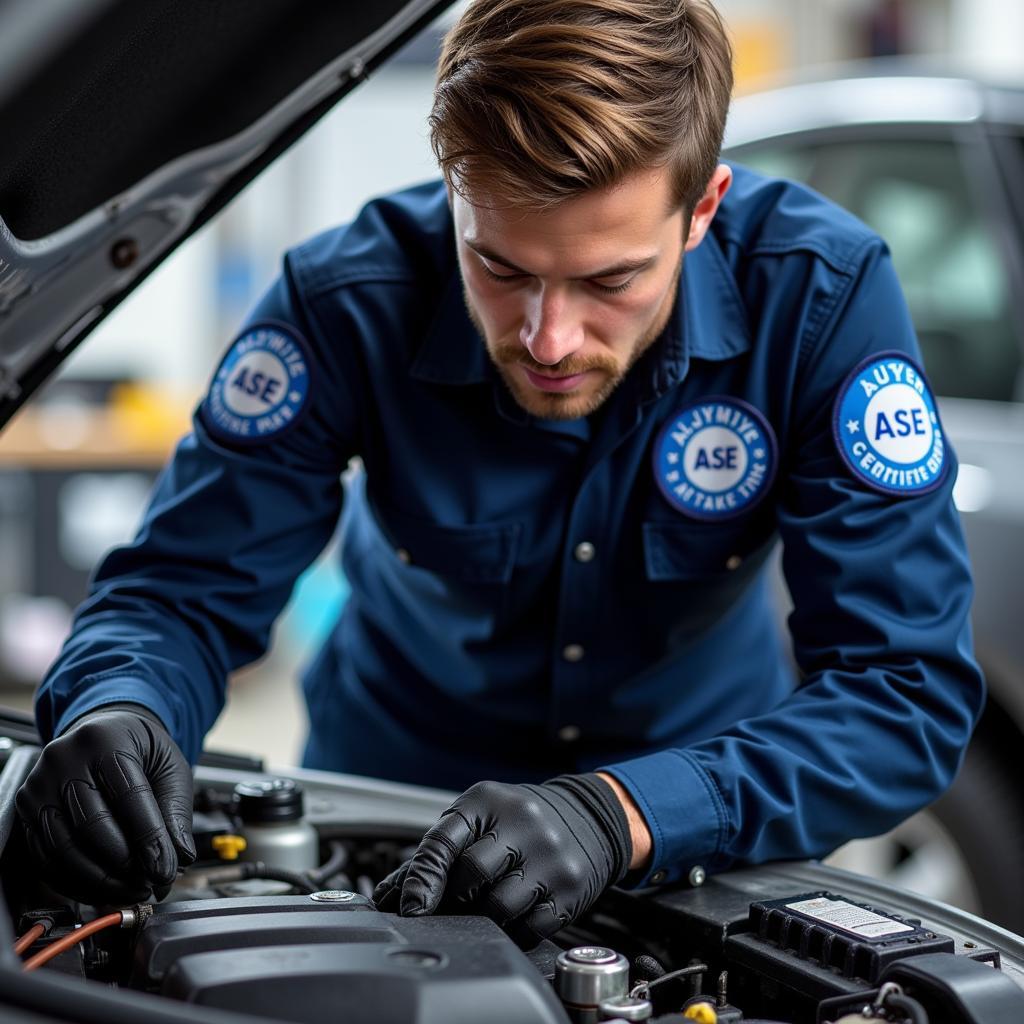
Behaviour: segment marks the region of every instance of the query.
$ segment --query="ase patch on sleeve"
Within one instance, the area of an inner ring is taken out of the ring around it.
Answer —
[[[927,493],[942,485],[949,462],[935,400],[920,367],[903,353],[893,351],[874,354],[859,364],[843,382],[834,406],[832,428],[839,452],[854,477],[880,493],[899,496],[911,496]]]
[[[311,366],[306,343],[292,326],[271,321],[250,325],[233,343],[219,365],[203,404],[204,422],[213,434],[231,443],[255,444],[278,438],[298,424],[308,407],[311,389]]]

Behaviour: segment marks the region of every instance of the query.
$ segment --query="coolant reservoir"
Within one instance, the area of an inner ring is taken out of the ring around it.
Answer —
[[[304,871],[317,868],[319,864],[319,845],[317,832],[311,824],[304,819],[303,790],[294,780],[282,778],[272,778],[239,783],[234,790],[234,810],[242,822],[242,832],[247,844],[240,858],[247,861],[261,861],[270,866],[296,871]]]
[[[628,995],[629,965],[625,957],[604,946],[580,946],[560,953],[556,960],[555,988],[574,1024],[596,1024],[603,1018],[599,1008],[605,1001],[619,999]]]

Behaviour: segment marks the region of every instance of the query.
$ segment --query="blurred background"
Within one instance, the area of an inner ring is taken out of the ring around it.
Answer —
[[[1017,624],[1024,529],[1024,379],[1021,372],[1024,125],[1024,0],[719,0],[735,44],[738,100],[730,124],[730,155],[765,170],[800,178],[853,209],[889,240],[917,325],[928,367],[962,463],[955,497],[964,517],[979,584],[975,621],[989,672],[1009,690],[1003,737],[1019,737],[1024,721],[1024,658]],[[34,685],[58,650],[92,568],[110,546],[132,536],[156,473],[182,433],[220,355],[251,306],[275,276],[283,250],[328,226],[347,220],[373,195],[437,176],[425,129],[439,39],[461,8],[459,4],[351,95],[138,289],[65,364],[58,379],[20,413],[0,441],[0,703],[30,709]],[[230,701],[206,746],[263,755],[271,765],[296,764],[306,723],[296,676],[338,614],[347,590],[329,550],[299,581],[266,659],[230,680]],[[848,78],[834,90],[815,85],[765,93],[786,82]],[[984,100],[962,84],[973,79],[1009,85]],[[988,796],[1007,779],[1003,764],[979,783]],[[903,85],[873,87],[871,75],[898,73]],[[1006,806],[999,813],[1012,817],[1024,840],[1021,812]],[[948,897],[978,907],[977,892]],[[948,867],[937,861],[924,867],[939,874]],[[846,63],[879,60],[872,70]]]

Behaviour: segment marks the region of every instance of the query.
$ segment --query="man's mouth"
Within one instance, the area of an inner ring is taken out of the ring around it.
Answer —
[[[527,378],[534,387],[547,392],[566,392],[574,389],[583,381],[589,371],[563,376],[549,376],[539,374],[526,368],[522,367]]]

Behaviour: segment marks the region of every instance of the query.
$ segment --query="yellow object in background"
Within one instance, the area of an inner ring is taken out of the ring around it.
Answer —
[[[148,467],[160,469],[179,439],[191,429],[191,412],[199,397],[194,390],[151,386],[139,383],[123,383],[112,387],[107,403],[99,404],[74,395],[47,400],[22,408],[0,436],[0,467],[78,470],[89,468]]]
[[[165,450],[169,453],[178,439],[190,429],[190,413],[197,396],[192,394],[187,395],[139,382],[117,384],[110,392],[109,409],[114,429],[133,439],[138,445]]]
[[[699,1002],[687,1007],[683,1014],[684,1018],[695,1021],[698,1024],[717,1024],[717,1014],[711,1004],[707,1002]]]
[[[221,859],[227,861],[233,861],[238,859],[239,853],[246,849],[247,843],[244,837],[231,834],[214,836],[211,840],[211,845]]]
[[[781,21],[769,19],[737,18],[729,23],[730,34],[734,51],[735,92],[739,94],[764,85],[765,80],[780,78],[793,67],[793,54],[792,29],[787,29]]]

